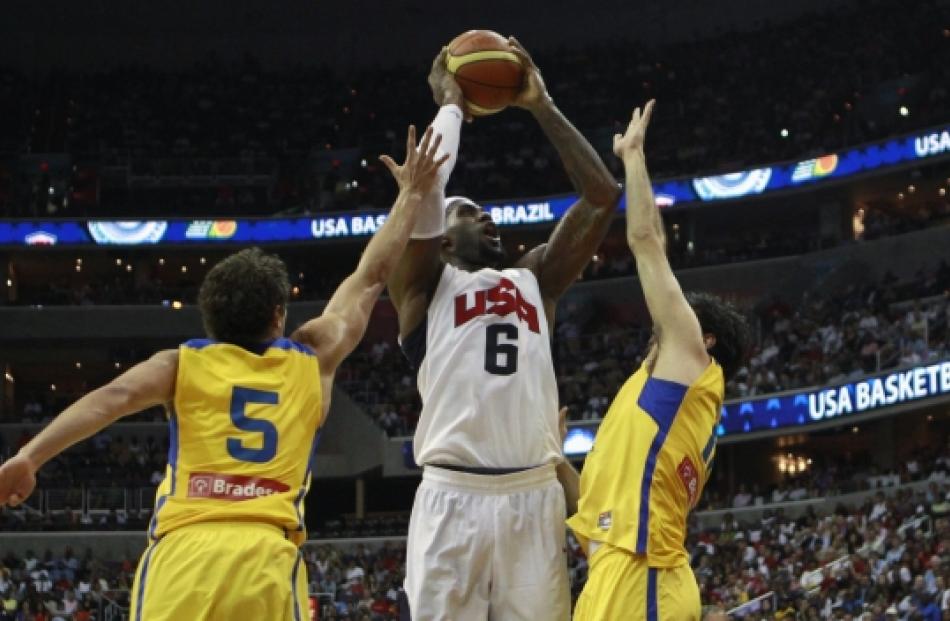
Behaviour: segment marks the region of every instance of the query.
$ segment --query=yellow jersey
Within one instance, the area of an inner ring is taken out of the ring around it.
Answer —
[[[645,365],[631,376],[617,394],[598,430],[594,445],[584,464],[580,481],[580,495],[577,513],[567,521],[586,551],[591,540],[602,542],[645,556],[650,567],[673,568],[688,562],[689,557],[684,545],[688,512],[696,505],[707,479],[715,453],[716,435],[724,394],[724,373],[714,360],[691,386],[651,377]]]
[[[169,409],[169,455],[165,478],[158,489],[148,535],[154,542],[172,530],[186,525],[219,521],[265,523],[283,529],[285,536],[299,545],[306,539],[303,500],[309,488],[323,407],[319,367],[314,351],[285,337],[261,344],[253,350],[204,338],[189,341],[180,346],[173,408]]]

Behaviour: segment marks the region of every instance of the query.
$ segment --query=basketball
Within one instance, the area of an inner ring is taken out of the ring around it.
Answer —
[[[524,69],[518,57],[512,52],[507,39],[496,32],[485,30],[470,30],[456,37],[448,44],[447,68],[455,77],[465,97],[467,110],[474,116],[482,116],[497,113],[510,104],[522,89],[524,78]]]

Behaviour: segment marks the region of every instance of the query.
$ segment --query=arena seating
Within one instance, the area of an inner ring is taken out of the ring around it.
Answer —
[[[920,482],[914,489],[906,484],[894,493],[882,490],[858,505],[838,504],[832,514],[820,515],[810,512],[795,518],[787,516],[781,502],[754,521],[740,522],[730,513],[726,513],[720,527],[694,531],[689,541],[695,571],[701,586],[704,603],[717,604],[733,610],[760,596],[770,595],[737,611],[747,619],[856,619],[867,611],[869,619],[882,619],[894,607],[897,619],[938,619],[950,609],[950,592],[946,588],[950,572],[950,493],[947,476],[950,471],[950,454],[946,451],[916,475]]]
[[[11,69],[0,71],[1,120],[7,138],[0,151],[15,156],[28,152],[67,152],[79,165],[70,185],[79,193],[74,206],[53,210],[62,215],[85,209],[94,215],[141,215],[161,205],[179,215],[264,214],[286,209],[309,211],[385,205],[393,192],[391,180],[376,162],[377,154],[395,149],[408,122],[425,123],[434,108],[420,67],[375,68],[344,76],[324,67],[293,66],[274,70],[250,61],[234,66],[211,59],[177,74],[139,65],[82,74],[56,72],[37,82]],[[568,115],[607,154],[611,135],[627,120],[631,106],[655,96],[660,103],[651,131],[651,171],[658,176],[680,175],[814,154],[946,121],[948,72],[946,5],[900,0],[805,16],[789,23],[766,25],[752,32],[728,33],[689,43],[650,48],[633,41],[613,41],[597,47],[537,53],[553,94]],[[568,192],[570,186],[541,132],[522,115],[507,113],[468,128],[450,192],[497,198]],[[9,215],[31,215],[46,203],[22,182],[0,206]],[[127,167],[136,187],[102,185],[98,198],[88,196],[89,177],[113,166]],[[325,167],[308,165],[309,154],[329,153]],[[217,180],[198,184],[181,180],[203,178]],[[909,116],[898,115],[899,104],[910,108]],[[49,136],[63,136],[55,145]]]
[[[380,152],[399,153],[406,123],[426,124],[434,111],[422,66],[341,70],[303,65],[266,66],[252,59],[230,64],[210,58],[182,71],[136,64],[86,72],[31,73],[0,66],[0,218],[262,216],[387,207],[394,193],[393,181],[375,159]],[[626,124],[632,106],[654,97],[659,101],[648,144],[651,174],[658,178],[729,171],[794,158],[810,158],[849,146],[947,123],[950,106],[950,5],[944,0],[875,0],[754,29],[654,47],[620,39],[585,48],[541,50],[535,55],[555,99],[620,177],[621,165],[609,152],[611,135]],[[769,486],[743,481],[734,464],[717,467],[691,519],[687,547],[705,606],[751,621],[783,619],[827,620],[950,619],[950,446],[944,409],[926,449],[903,445],[892,466],[882,467],[871,453],[817,457],[798,472],[773,476]],[[169,445],[164,410],[155,407],[131,417],[135,431],[104,431],[53,460],[38,473],[38,490],[23,507],[0,510],[0,621],[112,621],[126,618],[137,557],[85,549],[96,537],[140,538],[151,517],[155,487],[164,475]],[[950,358],[950,264],[935,259],[912,276],[887,275],[872,282],[764,297],[742,307],[756,331],[754,356],[727,388],[727,398],[755,397],[785,390],[844,382],[878,371]],[[322,620],[394,621],[405,571],[407,512],[386,511],[326,516],[306,509],[310,539],[303,547],[312,602]],[[569,298],[559,307],[553,349],[561,401],[574,421],[597,421],[644,352],[650,326],[608,318]],[[465,126],[459,162],[448,190],[482,200],[544,196],[572,190],[552,147],[524,112],[512,111]],[[337,384],[377,422],[376,441],[403,447],[414,429],[421,407],[413,376],[392,335],[379,337],[368,338],[339,371]],[[131,305],[195,299],[201,270],[192,269],[187,280],[168,282],[144,270],[102,277],[87,268],[82,279],[53,278],[18,284],[15,306]],[[676,269],[788,257],[829,247],[815,231],[766,232],[748,229],[689,252],[671,242],[670,259]],[[942,186],[940,198],[881,199],[865,206],[864,233],[835,242],[840,258],[852,245],[950,222],[950,203]],[[0,458],[6,458],[88,385],[58,391],[17,378],[14,410],[5,406],[3,424],[25,425],[17,442],[0,443]],[[310,248],[287,249],[290,275],[308,273],[297,300],[324,300],[352,266],[341,259],[313,274]],[[635,285],[632,257],[616,235],[587,267],[582,280]],[[899,175],[947,177],[936,158],[928,164],[853,183],[883,193]],[[803,198],[829,204],[844,221],[858,205],[847,183]],[[122,343],[103,335],[117,370],[144,358],[155,343]],[[575,598],[587,579],[587,558],[568,535],[568,565]],[[515,246],[538,232],[529,228],[503,232]],[[354,486],[394,483],[375,470]],[[149,248],[115,250],[154,262]],[[11,544],[29,538],[43,543],[29,552]],[[13,272],[19,249],[4,256]]]
[[[84,272],[18,283],[16,300],[5,304],[34,306],[155,304],[179,299],[189,304],[196,299],[201,270],[210,268],[213,260],[204,265],[193,264],[193,276],[183,280],[180,274],[163,275],[156,267],[158,258],[152,257],[146,262],[125,258],[150,272],[148,279],[113,269],[97,272],[88,257]],[[676,269],[733,263],[800,254],[819,249],[816,235],[768,235],[763,238],[759,231],[738,232],[726,243],[704,243],[697,253],[670,245],[670,260]],[[920,205],[917,212],[910,214],[899,208],[895,198],[874,208],[867,209],[865,240],[873,240],[927,228],[942,226],[950,220],[950,201],[941,201]],[[295,254],[282,253],[291,276],[291,285],[299,287],[293,301],[325,300],[355,265],[346,262],[321,261],[319,270],[314,270],[313,259]],[[612,239],[598,252],[597,259],[587,266],[582,279],[589,281],[633,275],[635,271],[631,254],[622,242]],[[503,239],[518,241],[520,233],[517,229],[503,231]],[[850,238],[839,242],[843,247],[854,242]],[[301,273],[307,274],[305,279],[296,278]],[[893,217],[894,212],[906,217]]]
[[[813,473],[827,484],[809,487],[808,498],[824,500],[817,508],[800,509],[801,501],[779,495],[754,499],[749,506],[695,512],[687,544],[705,604],[732,611],[733,617],[757,621],[780,619],[827,619],[866,618],[939,619],[950,610],[950,446],[944,437],[944,449],[879,480],[864,473]],[[375,621],[397,619],[399,591],[405,569],[404,521],[401,534],[341,523],[315,535],[335,538],[310,541],[304,547],[311,592],[323,619],[368,619]],[[19,555],[0,552],[0,599],[18,611],[27,601],[33,610],[54,610],[64,620],[84,621],[84,610],[99,611],[111,605],[120,610],[128,603],[128,591],[136,559],[98,559],[89,551],[79,554],[75,548]],[[568,559],[573,593],[577,596],[586,578],[587,561],[572,539]],[[865,482],[863,493],[848,495],[850,480]],[[868,480],[883,484],[880,488],[867,486]],[[0,619],[16,619],[8,613],[0,612]],[[54,611],[44,619],[56,619]],[[66,612],[75,605],[73,616]]]
[[[891,275],[872,286],[854,287],[829,294],[815,292],[796,308],[778,298],[760,301],[756,307],[745,309],[757,328],[757,339],[751,359],[727,388],[727,397],[747,397],[823,383],[843,381],[866,373],[944,357],[950,354],[948,323],[950,303],[944,293],[950,289],[950,264],[941,262],[901,282]],[[615,325],[568,303],[559,312],[554,347],[562,403],[571,407],[571,420],[591,420],[601,417],[628,370],[638,365],[648,336],[645,325]],[[406,435],[412,432],[420,408],[413,375],[392,334],[382,340],[367,339],[340,369],[337,382],[391,435]],[[17,420],[28,422],[46,420],[79,395],[49,392],[48,388],[23,386],[18,393]],[[135,421],[163,420],[160,407],[136,416]],[[144,358],[149,351],[130,350],[122,353],[125,364]],[[614,273],[607,271],[600,275],[608,278]]]
[[[950,301],[944,293],[950,289],[950,265],[943,262],[903,283],[891,275],[875,285],[847,289],[829,294],[811,293],[797,309],[779,299],[764,300],[755,308],[747,309],[759,334],[750,360],[727,387],[727,397],[745,397],[846,380],[871,372],[950,356]],[[570,407],[571,420],[595,420],[601,418],[620,385],[641,360],[649,334],[647,325],[613,325],[589,309],[568,304],[559,311],[554,347],[561,403]],[[411,434],[421,407],[410,368],[395,343],[387,341],[366,342],[350,358],[339,374],[340,385],[370,413],[391,436]]]

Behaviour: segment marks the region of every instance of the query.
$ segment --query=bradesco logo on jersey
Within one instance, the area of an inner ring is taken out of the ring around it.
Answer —
[[[502,278],[497,285],[491,288],[472,292],[465,292],[455,297],[455,327],[459,327],[479,316],[493,314],[501,317],[505,317],[512,313],[516,313],[518,318],[526,324],[530,330],[536,333],[540,332],[538,315],[536,307],[526,300],[512,281],[506,278]]]
[[[200,472],[202,473],[192,473],[189,478],[188,497],[193,498],[203,498],[240,501],[271,495],[275,493],[289,491],[289,486],[278,481],[263,478],[226,474]]]

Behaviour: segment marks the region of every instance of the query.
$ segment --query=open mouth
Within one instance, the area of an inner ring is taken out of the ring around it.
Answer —
[[[495,244],[500,244],[500,238],[497,227],[494,222],[488,221],[483,226],[482,234]]]

